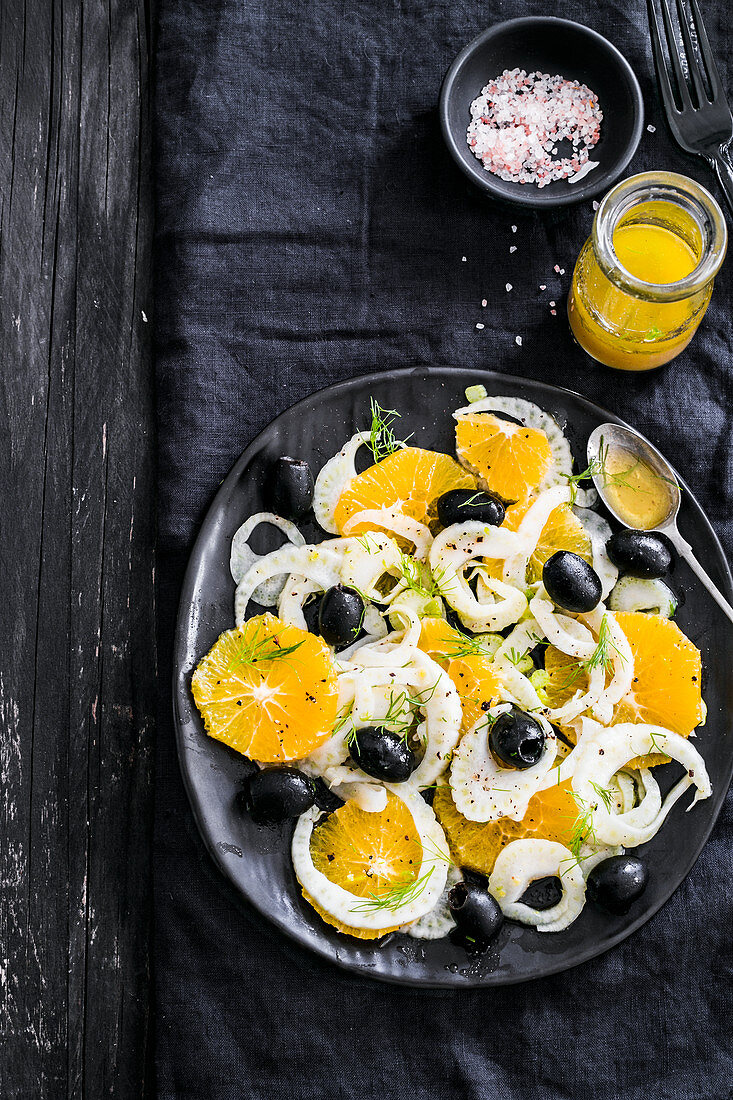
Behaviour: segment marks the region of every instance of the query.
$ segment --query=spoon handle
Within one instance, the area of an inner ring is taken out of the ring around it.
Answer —
[[[733,608],[712,580],[695,556],[691,546],[680,534],[674,525],[664,532],[676,549],[709,592],[729,619],[733,622]]]

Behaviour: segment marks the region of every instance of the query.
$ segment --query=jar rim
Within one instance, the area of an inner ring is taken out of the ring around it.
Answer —
[[[657,171],[638,174],[623,181],[609,191],[599,206],[594,219],[592,237],[599,264],[609,280],[631,295],[647,300],[661,302],[679,301],[691,297],[705,288],[717,274],[725,256],[727,245],[727,226],[720,206],[711,194],[697,182],[679,173]],[[669,283],[650,283],[634,275],[623,266],[614,249],[613,237],[618,221],[636,205],[649,201],[668,201],[684,207],[699,227],[703,241],[702,254],[696,267],[684,279]]]

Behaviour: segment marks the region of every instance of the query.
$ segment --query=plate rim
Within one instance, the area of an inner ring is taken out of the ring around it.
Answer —
[[[524,984],[569,971],[604,954],[633,935],[659,912],[686,880],[708,841],[718,819],[733,775],[733,754],[730,759],[728,781],[713,794],[712,812],[696,850],[681,870],[674,886],[630,924],[599,944],[591,943],[574,961],[551,963],[535,976],[505,975],[493,981],[493,974],[473,975],[447,969],[443,980],[372,971],[362,964],[342,957],[329,941],[320,936],[315,941],[301,934],[296,926],[260,905],[255,897],[247,896],[230,874],[223,855],[204,826],[203,810],[198,803],[189,769],[183,728],[184,718],[179,712],[180,691],[184,672],[188,615],[192,602],[194,576],[198,573],[209,531],[220,498],[224,497],[260,448],[260,441],[279,421],[320,396],[336,394],[368,382],[374,385],[384,384],[409,374],[421,376],[472,374],[498,384],[567,396],[583,403],[592,414],[629,428],[646,439],[644,435],[623,419],[577,391],[540,380],[485,369],[444,365],[416,365],[360,374],[315,389],[283,409],[255,435],[237,457],[208,504],[190,550],[179,596],[173,638],[171,690],[177,759],[187,798],[199,835],[216,867],[233,889],[238,907],[251,906],[269,923],[301,948],[312,952],[351,975],[408,988],[454,991],[498,988]],[[722,589],[733,601],[733,574],[722,544],[705,511],[675,467],[671,464],[680,484],[704,520],[722,566]]]

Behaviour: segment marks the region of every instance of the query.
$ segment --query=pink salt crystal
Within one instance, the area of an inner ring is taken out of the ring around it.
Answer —
[[[517,67],[490,81],[471,104],[472,119],[466,135],[469,146],[484,168],[502,179],[520,184],[535,184],[541,188],[556,180],[581,178],[594,164],[590,160],[590,151],[599,139],[603,115],[596,95],[584,84],[537,71],[529,73]],[[556,159],[560,140],[567,140],[572,147],[570,155]],[[518,228],[512,225],[511,230],[515,234]]]

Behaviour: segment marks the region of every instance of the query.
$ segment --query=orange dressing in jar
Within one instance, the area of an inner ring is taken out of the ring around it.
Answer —
[[[692,181],[672,173],[649,173],[629,179],[612,190],[598,209],[592,234],[578,256],[568,303],[568,318],[573,335],[584,350],[602,364],[626,370],[647,370],[666,363],[680,353],[691,340],[710,300],[714,278],[725,254],[726,230],[721,210],[708,193]]]

